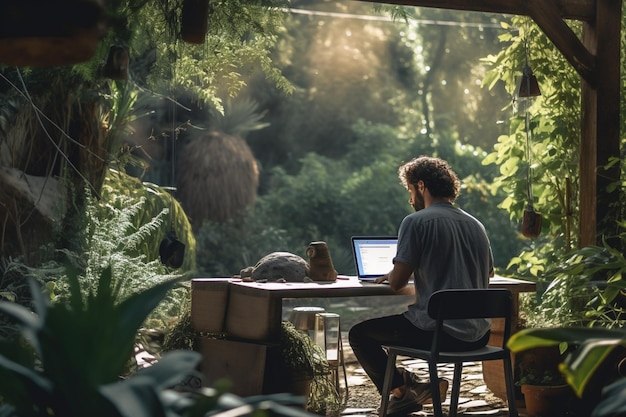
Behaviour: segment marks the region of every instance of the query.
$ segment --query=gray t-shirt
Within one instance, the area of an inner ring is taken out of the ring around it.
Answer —
[[[474,217],[449,203],[435,203],[426,208],[411,214],[404,218],[399,228],[397,254],[394,260],[411,266],[414,270],[414,279],[416,294],[416,300],[403,315],[417,327],[426,330],[434,330],[435,322],[428,316],[427,309],[428,299],[433,292],[444,289],[486,288],[489,283],[489,278],[493,271],[493,258],[488,237],[483,225]],[[471,342],[480,339],[490,328],[490,320],[480,320],[448,321],[444,328],[447,333],[458,339]]]

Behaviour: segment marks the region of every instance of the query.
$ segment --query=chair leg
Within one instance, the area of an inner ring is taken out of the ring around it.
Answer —
[[[506,386],[507,396],[507,400],[509,412],[509,417],[518,417],[518,413],[516,405],[515,387],[510,356],[503,359]]]
[[[462,376],[463,364],[462,362],[456,362],[454,367],[452,386],[450,401],[449,417],[456,417],[458,410],[458,404],[460,393],[460,388]]]
[[[381,403],[379,417],[385,417],[387,413],[387,408],[389,403],[389,399],[391,388],[396,359],[397,355],[390,350],[388,353],[388,357],[383,386],[381,397]]]
[[[340,354],[339,358],[343,372],[344,379],[345,393],[345,401],[347,401],[349,392],[348,391],[348,381],[345,362],[342,338],[340,338],[339,341],[339,354]],[[339,390],[339,385],[337,385],[337,386]]]
[[[443,413],[442,406],[440,399],[441,394],[440,393],[439,387],[437,363],[429,361],[428,363],[431,389],[433,409],[435,417],[443,417]]]
[[[344,362],[342,365],[342,367],[344,378],[345,396],[345,400],[346,402],[349,396],[348,381],[346,367]]]

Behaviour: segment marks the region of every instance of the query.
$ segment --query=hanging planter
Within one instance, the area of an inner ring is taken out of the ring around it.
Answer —
[[[109,53],[103,71],[103,75],[107,78],[115,80],[124,80],[128,78],[128,72],[129,58],[128,53],[124,47],[114,45],[110,47]]]
[[[181,37],[185,42],[197,44],[204,44],[208,28],[209,0],[184,0],[181,17]]]
[[[537,238],[540,234],[542,223],[542,215],[535,211],[532,184],[533,177],[532,166],[532,133],[531,129],[529,108],[531,99],[542,95],[536,78],[529,65],[529,41],[526,37],[528,31],[527,27],[524,31],[524,37],[525,61],[521,76],[518,82],[515,92],[515,100],[525,102],[524,106],[526,147],[526,160],[527,166],[526,175],[527,197],[527,205],[524,210],[521,228],[522,235],[528,238]]]
[[[542,218],[541,214],[535,211],[534,207],[529,206],[524,210],[521,231],[522,235],[528,238],[537,238],[540,234],[542,223]]]
[[[159,247],[159,253],[161,261],[164,265],[174,268],[179,268],[183,265],[185,250],[185,245],[178,239],[176,234],[174,231],[170,231],[164,237]]]
[[[41,67],[71,65],[89,60],[95,53],[99,39],[104,31],[104,8],[101,0],[32,0],[6,1],[0,2],[0,63],[8,65]]]

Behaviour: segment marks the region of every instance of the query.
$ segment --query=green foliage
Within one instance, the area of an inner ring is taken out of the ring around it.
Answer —
[[[626,233],[622,232],[610,245],[605,239],[602,245],[591,245],[571,252],[557,265],[546,273],[549,285],[534,308],[537,315],[548,319],[550,327],[546,328],[546,321],[530,324],[537,327],[523,330],[513,335],[509,341],[509,348],[515,353],[536,347],[568,345],[567,354],[559,369],[579,397],[583,396],[597,373],[602,367],[611,366],[615,357],[623,358],[623,350],[626,345],[626,335],[624,331],[625,293],[626,286],[623,279],[626,268],[626,259],[623,252],[615,248],[616,242],[621,248],[626,242]],[[623,378],[611,383],[601,377],[601,383],[610,384],[603,389],[603,399],[594,409],[593,416],[610,416],[619,414],[626,406],[622,399],[626,388]],[[623,231],[626,225],[620,222]]]
[[[542,216],[542,238],[511,262],[510,266],[516,268],[518,274],[531,278],[539,276],[544,269],[577,244],[578,234],[578,214],[575,203],[578,199],[578,174],[580,126],[580,83],[578,75],[540,29],[526,17],[514,17],[510,24],[502,24],[510,31],[500,36],[500,41],[507,46],[498,54],[484,59],[492,68],[483,83],[491,88],[501,81],[512,96],[516,85],[516,76],[520,75],[528,54],[529,64],[537,77],[542,93],[533,103],[518,102],[511,109],[520,113],[511,115],[509,134],[500,136],[493,152],[484,159],[484,165],[495,164],[500,167],[500,174],[493,183],[493,188],[503,191],[505,196],[499,206],[509,212],[512,220],[521,221],[524,209],[531,203]],[[529,178],[534,200],[529,202],[528,190]],[[526,130],[526,110],[528,111],[529,123]],[[574,24],[574,29],[579,31],[581,26]],[[529,44],[528,50],[524,47],[527,39]],[[550,74],[560,74],[556,78]]]
[[[335,268],[342,274],[355,274],[350,245],[350,237],[354,235],[395,235],[402,218],[411,212],[407,191],[402,188],[396,172],[403,161],[421,154],[437,154],[450,162],[465,184],[458,202],[461,206],[484,222],[492,240],[498,266],[504,266],[510,257],[519,250],[520,242],[505,212],[497,209],[495,201],[501,194],[492,195],[489,185],[494,174],[480,164],[483,152],[469,145],[461,146],[442,140],[434,153],[431,143],[418,140],[402,129],[359,121],[352,126],[359,139],[349,147],[345,156],[338,161],[312,153],[300,159],[301,169],[292,175],[285,168],[277,167],[272,170],[269,191],[258,198],[253,208],[247,211],[241,220],[221,224],[205,223],[197,236],[199,269],[210,276],[228,276],[238,273],[242,268],[253,265],[263,256],[274,251],[288,251],[305,257],[304,251],[309,242],[322,239],[328,243]]]
[[[391,23],[384,17],[377,20],[374,12],[383,8],[362,2],[317,2],[303,2],[319,11],[337,13],[339,17],[293,13],[285,19],[285,30],[281,32],[274,53],[275,63],[296,87],[295,93],[285,98],[263,83],[260,76],[250,81],[250,93],[268,112],[269,128],[250,135],[250,145],[267,171],[279,164],[291,174],[299,169],[298,161],[311,151],[334,159],[344,158],[350,145],[359,146],[361,139],[352,127],[356,120],[366,119],[372,126],[385,125],[397,127],[402,136],[420,137],[421,142],[431,144],[444,136],[455,142],[490,148],[505,126],[498,122],[497,115],[508,99],[503,89],[488,91],[477,83],[484,75],[487,67],[478,59],[499,49],[496,36],[502,29],[494,25],[500,15],[409,7],[386,7],[395,20]],[[371,16],[366,25],[354,16]],[[380,144],[393,146],[389,137]]]
[[[329,365],[325,357],[325,353],[321,347],[313,342],[311,338],[306,334],[297,330],[292,323],[284,320],[281,324],[281,356],[292,375],[298,378],[312,378],[311,391],[307,400],[307,410],[319,414],[329,412],[337,412],[340,408],[340,397],[332,381]]]
[[[186,390],[180,388],[183,381],[190,377],[201,377],[196,369],[201,359],[200,353],[187,350],[174,351],[165,355],[155,364],[125,379],[121,379],[125,365],[132,355],[137,331],[150,312],[176,284],[176,280],[168,280],[119,302],[119,290],[110,268],[105,268],[100,276],[97,291],[84,290],[76,273],[68,273],[70,293],[67,303],[50,303],[35,283],[31,281],[35,314],[25,307],[6,301],[0,301],[0,311],[18,321],[24,339],[0,340],[0,415],[7,417],[81,416],[132,417],[178,416],[199,417],[211,412],[217,417],[234,409],[261,416],[265,414],[302,417],[311,415],[290,405],[301,405],[299,400],[288,395],[261,396],[243,400],[214,389]]]
[[[35,266],[26,265],[21,259],[9,259],[2,263],[2,292],[5,298],[11,298],[21,305],[29,305],[30,297],[26,289],[26,279],[33,279],[45,286],[53,300],[58,301],[67,298],[69,294],[68,283],[63,278],[66,274],[65,266],[59,262],[61,256],[70,258],[80,273],[81,284],[88,290],[95,291],[99,284],[99,278],[104,268],[110,265],[114,272],[118,294],[122,299],[135,293],[149,288],[172,277],[159,258],[159,245],[165,234],[174,226],[181,240],[186,246],[185,264],[176,272],[189,273],[195,270],[195,241],[188,221],[179,204],[163,189],[150,184],[143,184],[136,179],[111,170],[104,183],[101,202],[86,196],[83,214],[76,215],[71,223],[75,229],[68,231],[63,229],[60,241],[65,243],[66,248],[59,248],[52,244],[41,248],[39,258],[46,260]],[[151,313],[149,326],[163,330],[171,326],[183,314],[190,296],[188,288],[180,287],[167,294],[163,302]],[[0,334],[12,334],[12,329],[3,319]]]
[[[544,277],[545,273],[559,263],[572,249],[578,247],[579,229],[579,214],[578,210],[579,186],[580,97],[580,77],[540,29],[528,17],[513,17],[510,23],[502,23],[508,32],[500,36],[500,41],[506,48],[496,55],[487,57],[484,61],[492,67],[482,83],[492,89],[502,83],[512,96],[516,83],[527,57],[530,66],[537,77],[542,94],[529,103],[520,100],[511,106],[510,133],[500,136],[494,150],[483,162],[487,165],[494,164],[500,168],[500,174],[493,183],[493,188],[504,192],[505,197],[500,203],[500,207],[508,211],[512,220],[520,221],[528,202],[528,174],[532,185],[533,205],[543,218],[541,237],[531,243],[516,257],[512,258],[509,267],[519,275],[536,280],[549,279]],[[577,34],[581,34],[581,24],[573,21],[570,26]],[[529,127],[526,131],[525,110],[528,110]],[[626,92],[626,77],[622,76],[622,90]],[[615,222],[606,229],[614,230]],[[525,145],[530,138],[530,149]],[[529,48],[524,48],[527,40]]]
[[[626,259],[623,252],[615,247],[616,240],[621,248],[626,244],[626,224],[621,221],[622,233],[610,245],[605,239],[602,245],[591,245],[571,252],[557,265],[546,273],[546,280],[550,283],[541,297],[540,307],[545,315],[549,316],[564,326],[599,326],[608,328],[623,327],[626,319],[626,283],[624,279],[626,275]]]
[[[225,101],[223,114],[217,111],[212,112],[214,117],[211,129],[230,135],[244,138],[248,132],[262,129],[268,126],[269,124],[261,121],[267,112],[258,112],[258,103],[246,98],[235,100],[229,99]]]
[[[207,103],[222,110],[222,98],[226,96],[234,97],[245,85],[244,74],[254,68],[260,69],[274,83],[287,92],[292,87],[275,67],[269,55],[269,51],[276,41],[276,35],[285,14],[277,8],[287,5],[285,1],[273,0],[260,3],[253,0],[239,0],[224,2],[209,2],[208,31],[204,44],[195,45],[182,42],[179,38],[181,3],[163,0],[142,3],[142,7],[128,14],[128,28],[122,28],[130,33],[131,57],[155,53],[157,58],[147,78],[140,80],[156,91],[167,92],[179,89],[189,92],[199,103]]]
[[[596,371],[611,352],[620,347],[626,345],[626,334],[623,329],[585,328],[572,327],[570,328],[548,328],[524,329],[511,336],[507,346],[515,353],[538,347],[548,347],[566,344],[577,348],[569,350],[563,363],[559,364],[559,369],[564,375],[568,384],[572,387],[578,396],[582,396],[584,390]]]
[[[258,198],[254,208],[247,211],[240,224],[234,221],[223,224],[206,223],[198,233],[199,267],[209,273],[232,274],[247,266],[254,265],[262,256],[275,251],[287,251],[305,257],[305,248],[311,241],[322,240],[328,243],[335,268],[343,274],[354,270],[349,246],[350,236],[366,233],[387,235],[396,233],[398,223],[408,212],[408,205],[402,189],[398,184],[396,165],[380,161],[374,162],[351,175],[345,161],[336,161],[311,153],[302,160],[302,170],[295,176],[288,175],[282,168],[273,169],[272,192]],[[372,203],[372,196],[382,203]]]
[[[479,58],[499,50],[497,36],[503,30],[495,24],[503,15],[465,12],[433,8],[409,8],[414,20],[409,19],[400,36],[403,44],[409,46],[414,53],[412,68],[415,73],[416,90],[410,95],[412,112],[407,112],[406,118],[414,117],[416,129],[428,137],[450,136],[453,144],[456,140],[463,144],[489,149],[503,130],[503,124],[497,123],[500,118],[501,109],[506,103],[508,98],[503,89],[486,90],[476,81],[484,78],[488,67]],[[422,20],[429,22],[464,22],[464,25],[420,24]]]
[[[119,289],[112,278],[111,268],[105,268],[100,276],[97,291],[87,290],[82,286],[76,273],[68,273],[70,293],[66,304],[50,304],[43,295],[40,288],[33,283],[31,288],[36,316],[25,307],[7,302],[0,303],[0,310],[18,321],[28,346],[18,341],[3,341],[3,353],[0,357],[0,395],[5,402],[4,411],[13,409],[14,413],[5,415],[28,416],[61,415],[69,416],[92,415],[130,415],[124,412],[124,403],[127,399],[112,394],[120,392],[114,385],[122,373],[132,353],[137,329],[151,311],[174,285],[172,280],[164,282],[146,291],[132,295],[119,303]],[[178,356],[183,373],[175,372],[168,381],[183,377],[186,372],[191,372],[198,360],[191,353]],[[157,399],[159,395],[154,391],[158,386],[148,378],[142,390],[134,393],[138,397],[135,401],[148,398]],[[120,383],[130,388],[134,383]],[[165,406],[158,404],[161,409]]]
[[[516,380],[516,385],[522,386],[526,384],[530,385],[547,386],[551,386],[562,385],[566,384],[566,381],[564,375],[557,371],[551,371],[547,370],[542,372],[538,372],[534,370],[530,370],[530,371],[521,376],[517,382]]]
[[[216,277],[238,275],[241,269],[252,266],[265,255],[277,251],[285,251],[303,255],[307,246],[293,240],[286,231],[266,222],[266,217],[256,209],[249,208],[241,218],[229,220],[223,223],[205,222],[196,234],[198,248],[197,253],[197,263],[200,276]]]
[[[102,193],[103,203],[99,207],[99,216],[103,218],[110,218],[113,213],[122,212],[129,206],[136,206],[135,213],[126,215],[131,224],[126,224],[127,229],[147,232],[147,228],[152,230],[145,239],[140,239],[132,253],[136,255],[141,253],[150,261],[158,258],[160,242],[168,232],[174,231],[179,239],[185,246],[185,258],[183,264],[178,272],[187,273],[193,272],[196,268],[195,258],[196,243],[189,220],[181,206],[175,198],[162,187],[141,181],[124,173],[110,169],[103,186]],[[113,223],[111,227],[120,227]],[[114,219],[111,219],[112,223],[118,222]],[[134,242],[139,236],[135,235]]]
[[[119,294],[122,299],[139,291],[145,290],[171,277],[170,273],[160,260],[158,254],[159,235],[163,236],[169,228],[164,218],[168,213],[168,208],[161,208],[157,214],[153,211],[158,204],[171,198],[167,192],[160,190],[162,200],[156,199],[158,187],[150,187],[156,193],[149,199],[123,194],[110,194],[110,201],[99,203],[92,201],[86,208],[87,222],[85,247],[89,248],[79,259],[80,264],[84,266],[83,284],[88,288],[94,288],[98,283],[98,277],[103,267],[110,264],[118,281],[116,284],[120,290]],[[184,300],[190,297],[189,290],[183,286],[167,294],[163,301],[151,314],[149,326],[164,329],[182,315],[181,309],[185,304]],[[186,265],[193,264],[194,248],[193,243],[186,253]],[[125,192],[132,193],[133,188],[127,188]],[[185,217],[181,217],[183,221],[188,223]],[[186,232],[191,235],[189,226]],[[136,187],[135,192],[140,192]]]

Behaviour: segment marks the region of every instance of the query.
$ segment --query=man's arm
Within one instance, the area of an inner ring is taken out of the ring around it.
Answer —
[[[398,291],[407,286],[413,272],[413,268],[409,265],[401,262],[395,262],[393,268],[391,272],[377,279],[375,282],[380,283],[388,281],[391,287],[394,291]]]

